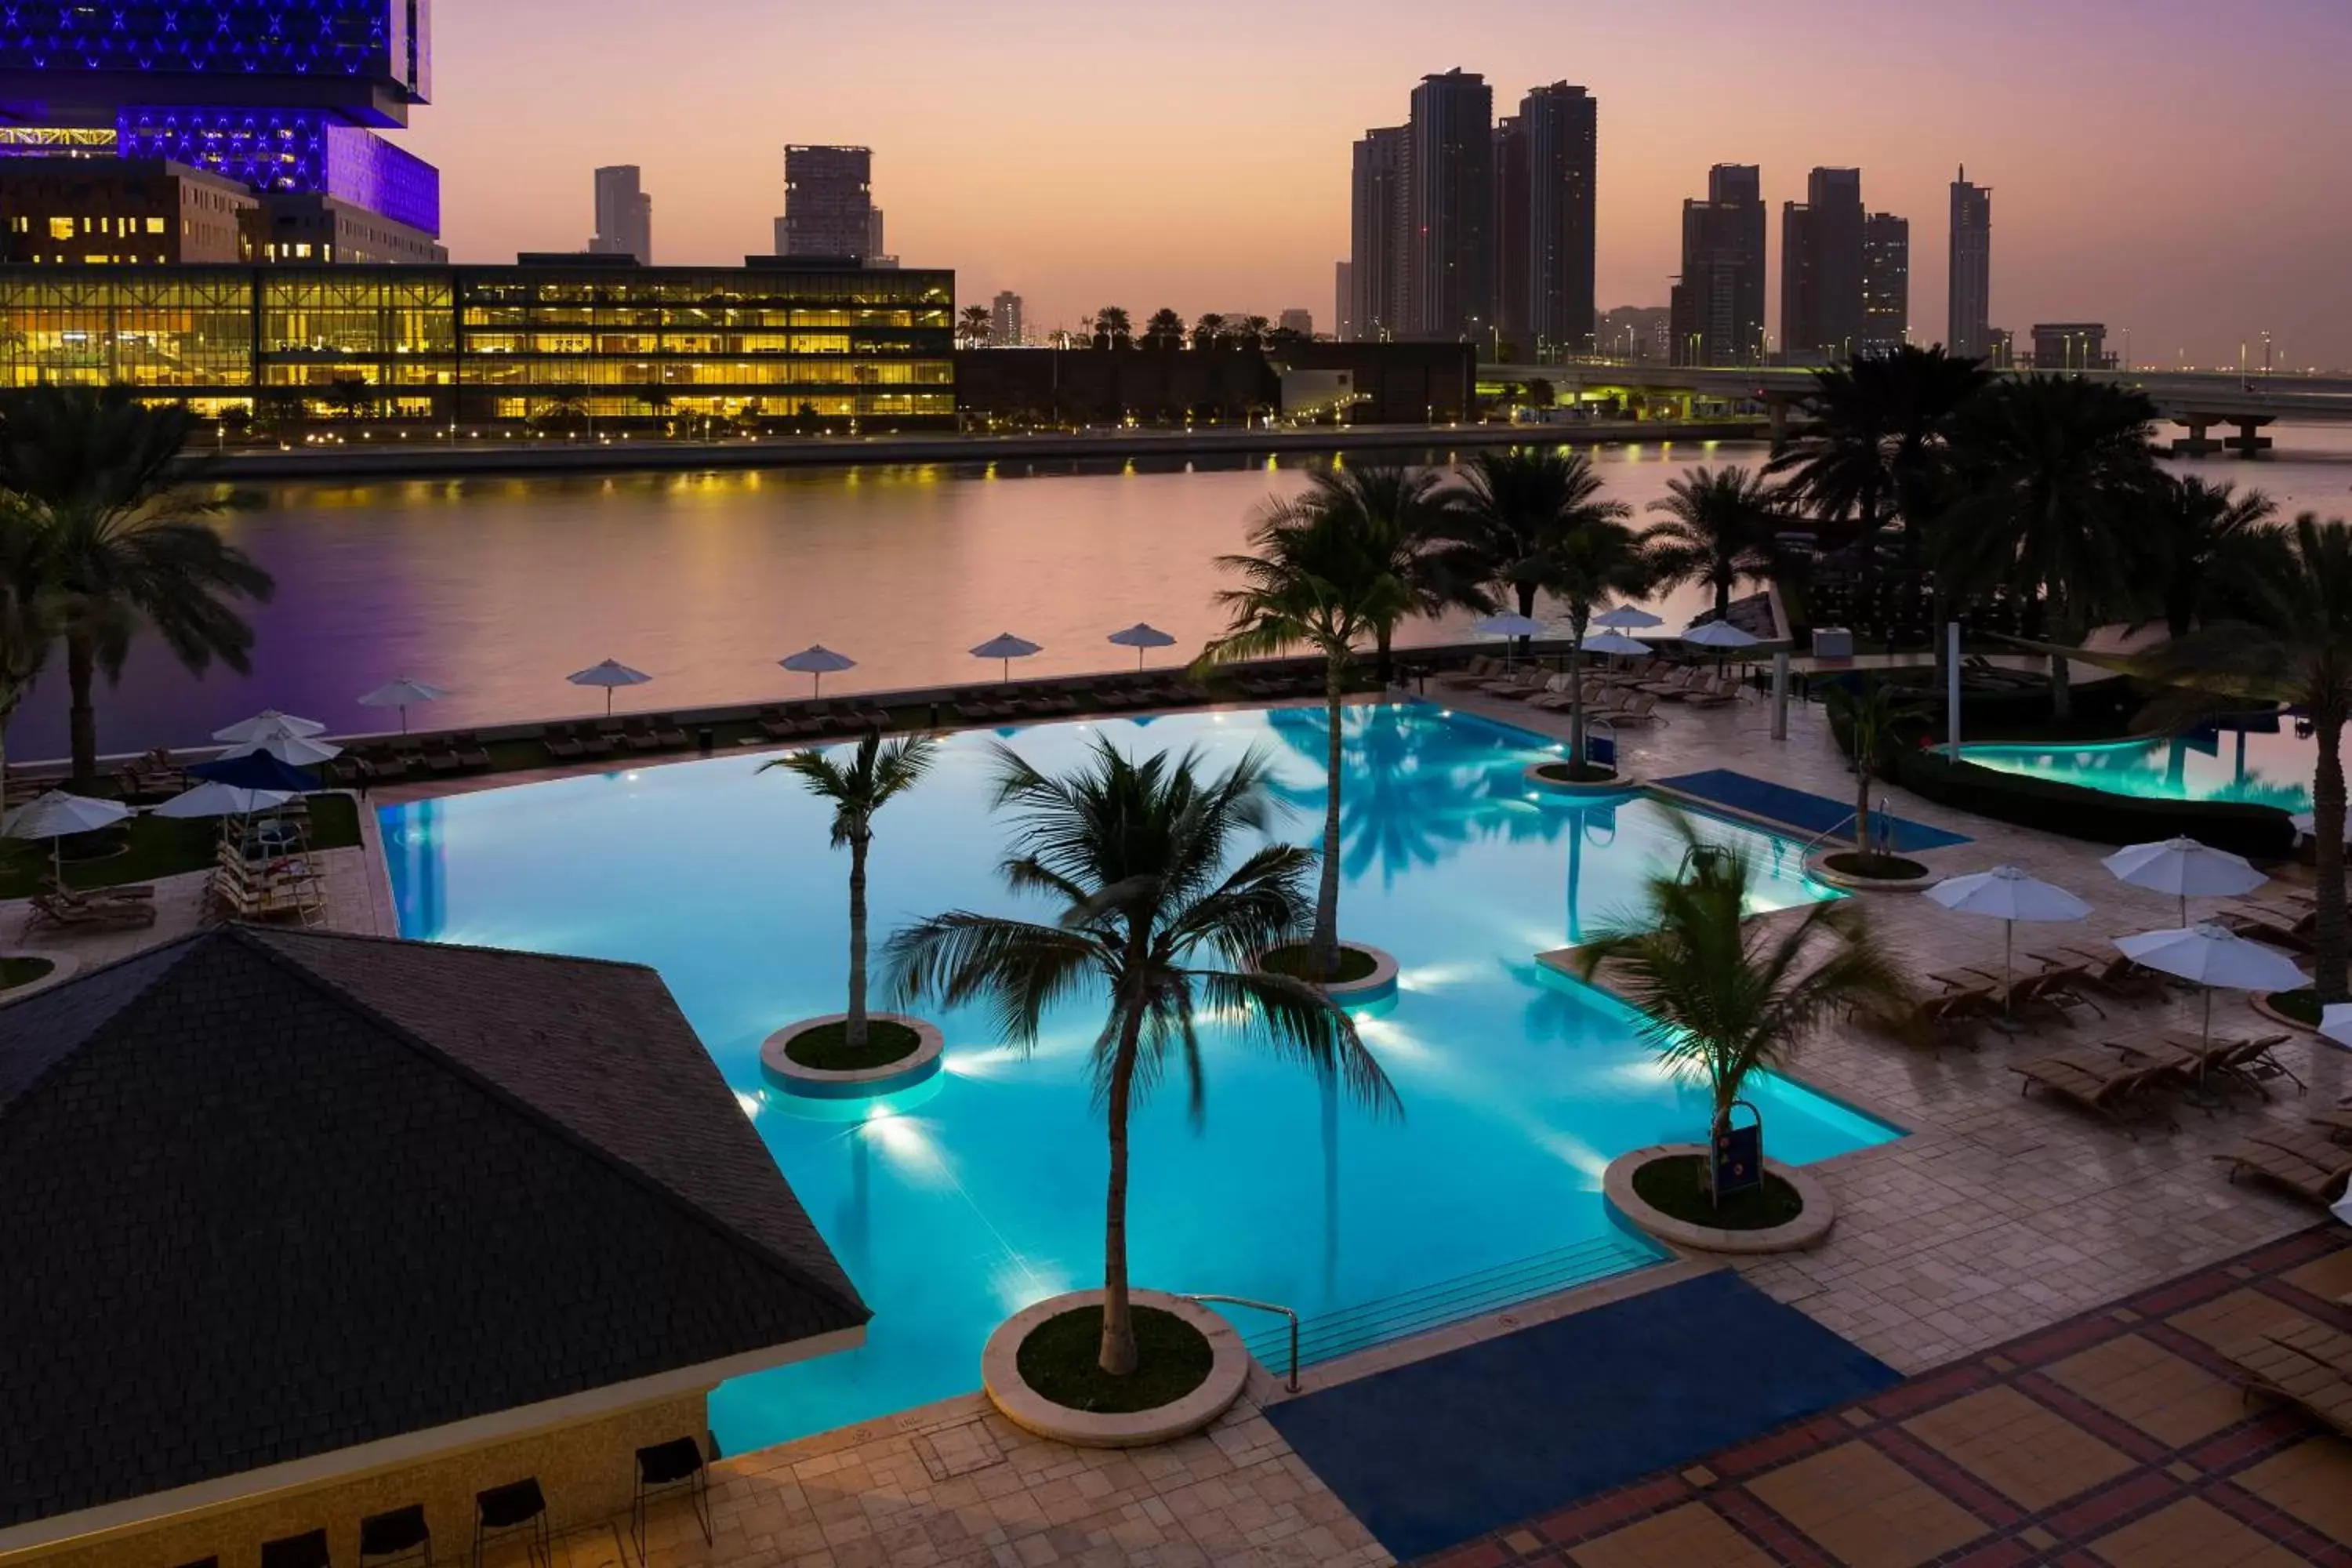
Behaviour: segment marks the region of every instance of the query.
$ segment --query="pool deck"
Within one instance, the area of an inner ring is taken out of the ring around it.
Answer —
[[[1990,1365],[2000,1347],[2218,1268],[2312,1228],[2319,1212],[2271,1189],[2230,1184],[2211,1158],[2260,1119],[2284,1127],[2352,1092],[2352,1057],[2300,1034],[2280,1052],[2309,1092],[2182,1113],[2179,1131],[2146,1129],[2138,1140],[2063,1106],[2021,1099],[2009,1062],[2124,1035],[2196,1024],[2193,1007],[2183,1002],[2110,1012],[2107,1021],[1934,1053],[1827,1027],[1799,1056],[1795,1077],[1910,1131],[1910,1136],[1811,1167],[1838,1199],[1838,1227],[1815,1252],[1737,1262],[1740,1278],[1907,1375]],[[656,1524],[656,1568],[980,1563],[1380,1563],[1391,1558],[1264,1417],[1265,1384],[1207,1435],[1158,1451],[1087,1455],[1026,1436],[992,1415],[976,1394],[724,1461],[716,1471],[717,1546],[679,1517]],[[1530,1532],[1486,1540],[1462,1564],[1958,1561],[1842,1540],[1780,1509],[1786,1542],[1738,1526],[1729,1544],[1678,1495],[1636,1521],[1670,1520],[1607,1551]],[[1819,708],[1792,707],[1790,740],[1772,742],[1764,703],[1700,712],[1665,708],[1670,723],[1621,737],[1631,771],[1653,778],[1724,765],[1837,800],[1852,791]],[[1949,811],[1886,787],[1899,813],[1974,840],[1916,857],[1946,874],[2011,862],[2088,898],[2097,913],[2081,925],[2045,928],[2051,941],[2089,941],[2174,923],[2174,902],[2113,881],[2093,847]],[[1883,940],[1916,972],[2001,963],[2001,925],[1953,916],[1916,896],[1862,895]],[[2352,1561],[2352,1521],[2340,1507],[2303,1521],[2336,1555],[2285,1556],[2276,1531],[2246,1546],[2179,1496],[2150,1494],[2102,1518],[2106,1529],[2214,1530],[2246,1553],[2082,1556],[2080,1562]],[[1483,1319],[1311,1372],[1317,1387],[1446,1351],[1705,1267],[1680,1263]],[[2352,1446],[2279,1416],[2276,1487],[2352,1494]],[[349,930],[389,931],[391,901],[373,842],[329,858],[333,923]],[[192,927],[201,876],[164,883],[164,917],[152,932],[43,941],[94,964]],[[1898,1519],[1917,1476],[1859,1453],[1791,1489],[1882,1499]],[[1566,719],[1483,697],[1452,696],[1457,709],[1565,739]],[[2047,1561],[2024,1523],[1993,1542],[1986,1562]],[[617,1561],[613,1541],[584,1531],[559,1544],[583,1568]],[[2273,1032],[2238,996],[2220,997],[2216,1032]],[[0,905],[0,948],[18,936],[25,905]],[[1989,1425],[1990,1448],[2032,1440]]]

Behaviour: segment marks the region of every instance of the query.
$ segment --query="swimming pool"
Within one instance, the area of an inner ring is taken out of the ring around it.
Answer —
[[[2223,801],[2273,805],[2294,814],[2311,810],[2309,790],[2317,758],[2313,740],[2295,734],[2291,727],[2273,732],[2204,730],[2176,737],[2067,746],[2023,745],[1963,745],[1965,760],[1990,768],[2134,797],[2196,801]]]
[[[1554,748],[1533,735],[1418,705],[1352,710],[1347,720],[1343,931],[1400,956],[1402,993],[1361,1027],[1402,1098],[1404,1118],[1385,1123],[1326,1100],[1311,1077],[1208,1037],[1206,1122],[1196,1131],[1174,1092],[1150,1102],[1136,1120],[1129,1224],[1138,1282],[1282,1302],[1336,1330],[1309,1339],[1334,1350],[1658,1259],[1654,1247],[1612,1225],[1599,1192],[1602,1167],[1620,1152],[1701,1131],[1705,1095],[1664,1078],[1622,1005],[1534,963],[1635,896],[1644,869],[1675,852],[1668,811],[1642,797],[1591,803],[1528,793],[1520,774]],[[712,1399],[713,1427],[729,1452],[780,1441],[973,1389],[988,1331],[1033,1300],[1099,1281],[1104,1142],[1083,1069],[1099,1005],[1055,1016],[1031,1060],[994,1047],[974,1016],[948,1016],[946,1070],[875,1113],[794,1101],[762,1086],[757,1047],[780,1024],[839,1008],[845,961],[845,857],[827,850],[824,807],[748,755],[485,792],[381,812],[404,932],[415,938],[636,960],[659,968],[798,1194],[877,1314],[863,1350],[726,1384]],[[1016,908],[994,876],[1003,834],[986,809],[992,733],[951,737],[929,779],[879,818],[870,886],[876,933],[949,907]],[[1070,767],[1097,734],[1136,751],[1196,746],[1221,763],[1264,746],[1307,840],[1321,819],[1325,719],[1304,709],[1041,726],[1006,732],[1011,745],[1048,772]],[[1756,1085],[1774,1154],[1804,1163],[1890,1139],[1893,1130],[1790,1084]],[[1802,877],[1797,846],[1710,818],[1707,836],[1751,847],[1765,873],[1759,903],[1776,908],[1830,895]]]

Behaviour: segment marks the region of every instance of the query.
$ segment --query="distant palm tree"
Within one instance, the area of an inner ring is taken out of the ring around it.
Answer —
[[[1217,598],[1232,617],[1227,632],[1207,644],[1195,668],[1274,656],[1304,647],[1323,654],[1328,731],[1326,763],[1328,784],[1320,878],[1310,944],[1310,965],[1327,982],[1339,973],[1338,902],[1339,894],[1343,767],[1342,708],[1356,646],[1402,619],[1414,606],[1414,588],[1397,573],[1400,547],[1395,516],[1365,510],[1356,488],[1341,475],[1321,473],[1303,496],[1268,505],[1248,535],[1252,553],[1219,557],[1218,566],[1243,578],[1244,586],[1221,592]]]
[[[1577,963],[1587,980],[1607,963],[1617,993],[1642,1013],[1641,1032],[1672,1071],[1705,1084],[1711,1100],[1709,1137],[1724,1132],[1749,1075],[1786,1064],[1817,1024],[1857,1005],[1894,1015],[1907,993],[1898,970],[1872,937],[1859,900],[1814,903],[1795,918],[1757,922],[1747,919],[1757,871],[1748,850],[1706,843],[1686,817],[1677,820],[1684,855],[1677,868],[1658,867],[1645,879],[1641,904],[1577,949]]]
[[[1093,1045],[1093,1080],[1109,1128],[1100,1369],[1113,1376],[1131,1375],[1139,1364],[1130,1313],[1127,1215],[1131,1110],[1160,1081],[1181,1074],[1196,1123],[1205,1111],[1199,1037],[1200,1009],[1237,1020],[1242,1038],[1307,1067],[1380,1112],[1398,1110],[1395,1091],[1344,1014],[1310,985],[1253,968],[1255,955],[1295,934],[1306,910],[1300,885],[1312,855],[1294,845],[1265,844],[1228,868],[1244,837],[1265,835],[1273,818],[1265,758],[1253,752],[1224,773],[1207,777],[1196,753],[1132,760],[1098,739],[1086,765],[1065,778],[1050,778],[1001,745],[996,805],[1018,813],[1004,879],[1016,892],[1045,896],[1057,906],[1051,920],[1034,923],[961,910],[935,916],[893,935],[885,951],[892,991],[907,1004],[931,997],[950,1007],[978,1002],[991,1008],[994,1035],[1024,1051],[1034,1048],[1047,1008],[1085,993],[1108,994],[1111,1010]]]
[[[1698,582],[1712,587],[1717,617],[1727,617],[1732,592],[1739,583],[1768,581],[1775,566],[1773,541],[1782,517],[1780,490],[1760,473],[1745,468],[1710,468],[1703,466],[1690,469],[1668,484],[1668,494],[1648,507],[1666,518],[1645,535],[1653,550],[1661,585]]]
[[[992,314],[988,307],[975,304],[963,308],[959,320],[959,333],[964,347],[976,349],[986,346],[992,337],[993,330]]]
[[[1350,512],[1364,522],[1368,538],[1387,552],[1383,569],[1405,588],[1412,614],[1430,617],[1455,606],[1484,612],[1494,606],[1483,585],[1483,562],[1461,537],[1458,523],[1435,473],[1391,463],[1374,462],[1318,472],[1310,477],[1309,492],[1318,503]],[[1386,618],[1374,624],[1375,677],[1384,688],[1393,682],[1393,637],[1399,621]]]
[[[2352,527],[2305,512],[2288,528],[2273,531],[2253,572],[2243,619],[2214,623],[2159,648],[2137,663],[2141,674],[2203,695],[2210,708],[2242,705],[2250,700],[2294,705],[2308,715],[2317,744],[2311,795],[2315,824],[2315,911],[2313,933],[2315,989],[2325,1004],[2352,1000],[2347,977],[2347,931],[2343,831],[2347,799],[2341,744],[2352,710]]]
[[[1826,688],[1826,705],[1832,721],[1843,724],[1848,731],[1855,776],[1856,804],[1853,818],[1855,851],[1865,858],[1871,854],[1871,793],[1879,764],[1887,754],[1901,722],[1919,717],[1925,710],[1893,683],[1865,676],[1852,682],[1840,681]]]
[[[1229,329],[1245,346],[1263,347],[1269,332],[1271,325],[1269,319],[1262,315],[1252,314],[1245,317],[1236,325],[1229,324]]]
[[[54,590],[46,576],[41,553],[45,544],[42,514],[9,496],[0,494],[0,794],[5,794],[5,733],[24,695],[45,664],[58,636]]]
[[[1224,331],[1225,319],[1222,314],[1213,312],[1201,315],[1197,320],[1192,334],[1194,347],[1205,347],[1220,339]]]
[[[2275,505],[2259,489],[2238,494],[2229,483],[2215,484],[2198,477],[2159,473],[2148,490],[2138,520],[2147,526],[2161,584],[2158,605],[2171,636],[2183,637],[2203,621],[2239,617],[2254,588],[2249,574],[2260,573],[2273,545]]]
[[[1161,349],[1181,348],[1185,339],[1185,330],[1182,318],[1172,309],[1163,307],[1153,313],[1147,321],[1142,340],[1147,346]]]
[[[1132,342],[1132,328],[1130,315],[1123,307],[1108,306],[1097,311],[1094,323],[1097,336],[1118,346],[1124,346]]]
[[[182,451],[199,422],[183,406],[150,408],[117,385],[103,389],[38,389],[14,399],[0,434],[0,488],[11,492],[38,538],[35,552],[66,652],[73,782],[86,790],[99,782],[93,689],[98,674],[116,680],[141,626],[154,630],[187,670],[201,675],[215,658],[243,674],[254,635],[231,602],[268,599],[275,586],[270,575],[223,539],[211,521],[231,507],[232,500],[191,481],[194,464]]]
[[[1953,433],[1957,498],[1946,515],[1939,574],[1948,568],[1965,582],[2006,584],[2035,608],[2046,633],[2068,647],[2079,646],[2104,616],[2133,613],[2147,597],[2153,543],[2135,521],[2159,475],[2151,441],[2155,405],[2137,389],[2074,377],[2037,374],[2003,383],[1974,400],[1960,415]],[[2062,721],[2072,714],[2067,659],[2054,656],[2050,663],[2053,711]]]
[[[865,735],[846,767],[817,749],[795,752],[763,764],[760,772],[782,770],[799,777],[807,791],[832,805],[831,843],[850,850],[848,1001],[844,1044],[851,1051],[866,1046],[868,1033],[867,979],[867,860],[873,839],[875,816],[892,800],[916,786],[935,761],[939,742],[929,736],[904,736],[885,745],[877,730]]]

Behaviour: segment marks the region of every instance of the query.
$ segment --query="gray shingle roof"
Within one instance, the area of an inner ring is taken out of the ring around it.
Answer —
[[[0,1528],[768,1348],[864,1323],[869,1316],[658,977],[639,966],[341,936],[231,929],[184,939],[0,1009]]]

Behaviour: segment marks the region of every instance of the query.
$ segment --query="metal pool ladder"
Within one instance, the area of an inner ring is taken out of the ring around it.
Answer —
[[[1288,1368],[1286,1388],[1291,1394],[1299,1392],[1299,1315],[1296,1310],[1287,1307],[1234,1296],[1217,1294],[1188,1294],[1183,1299],[1198,1303],[1229,1304],[1283,1316],[1288,1321]]]

